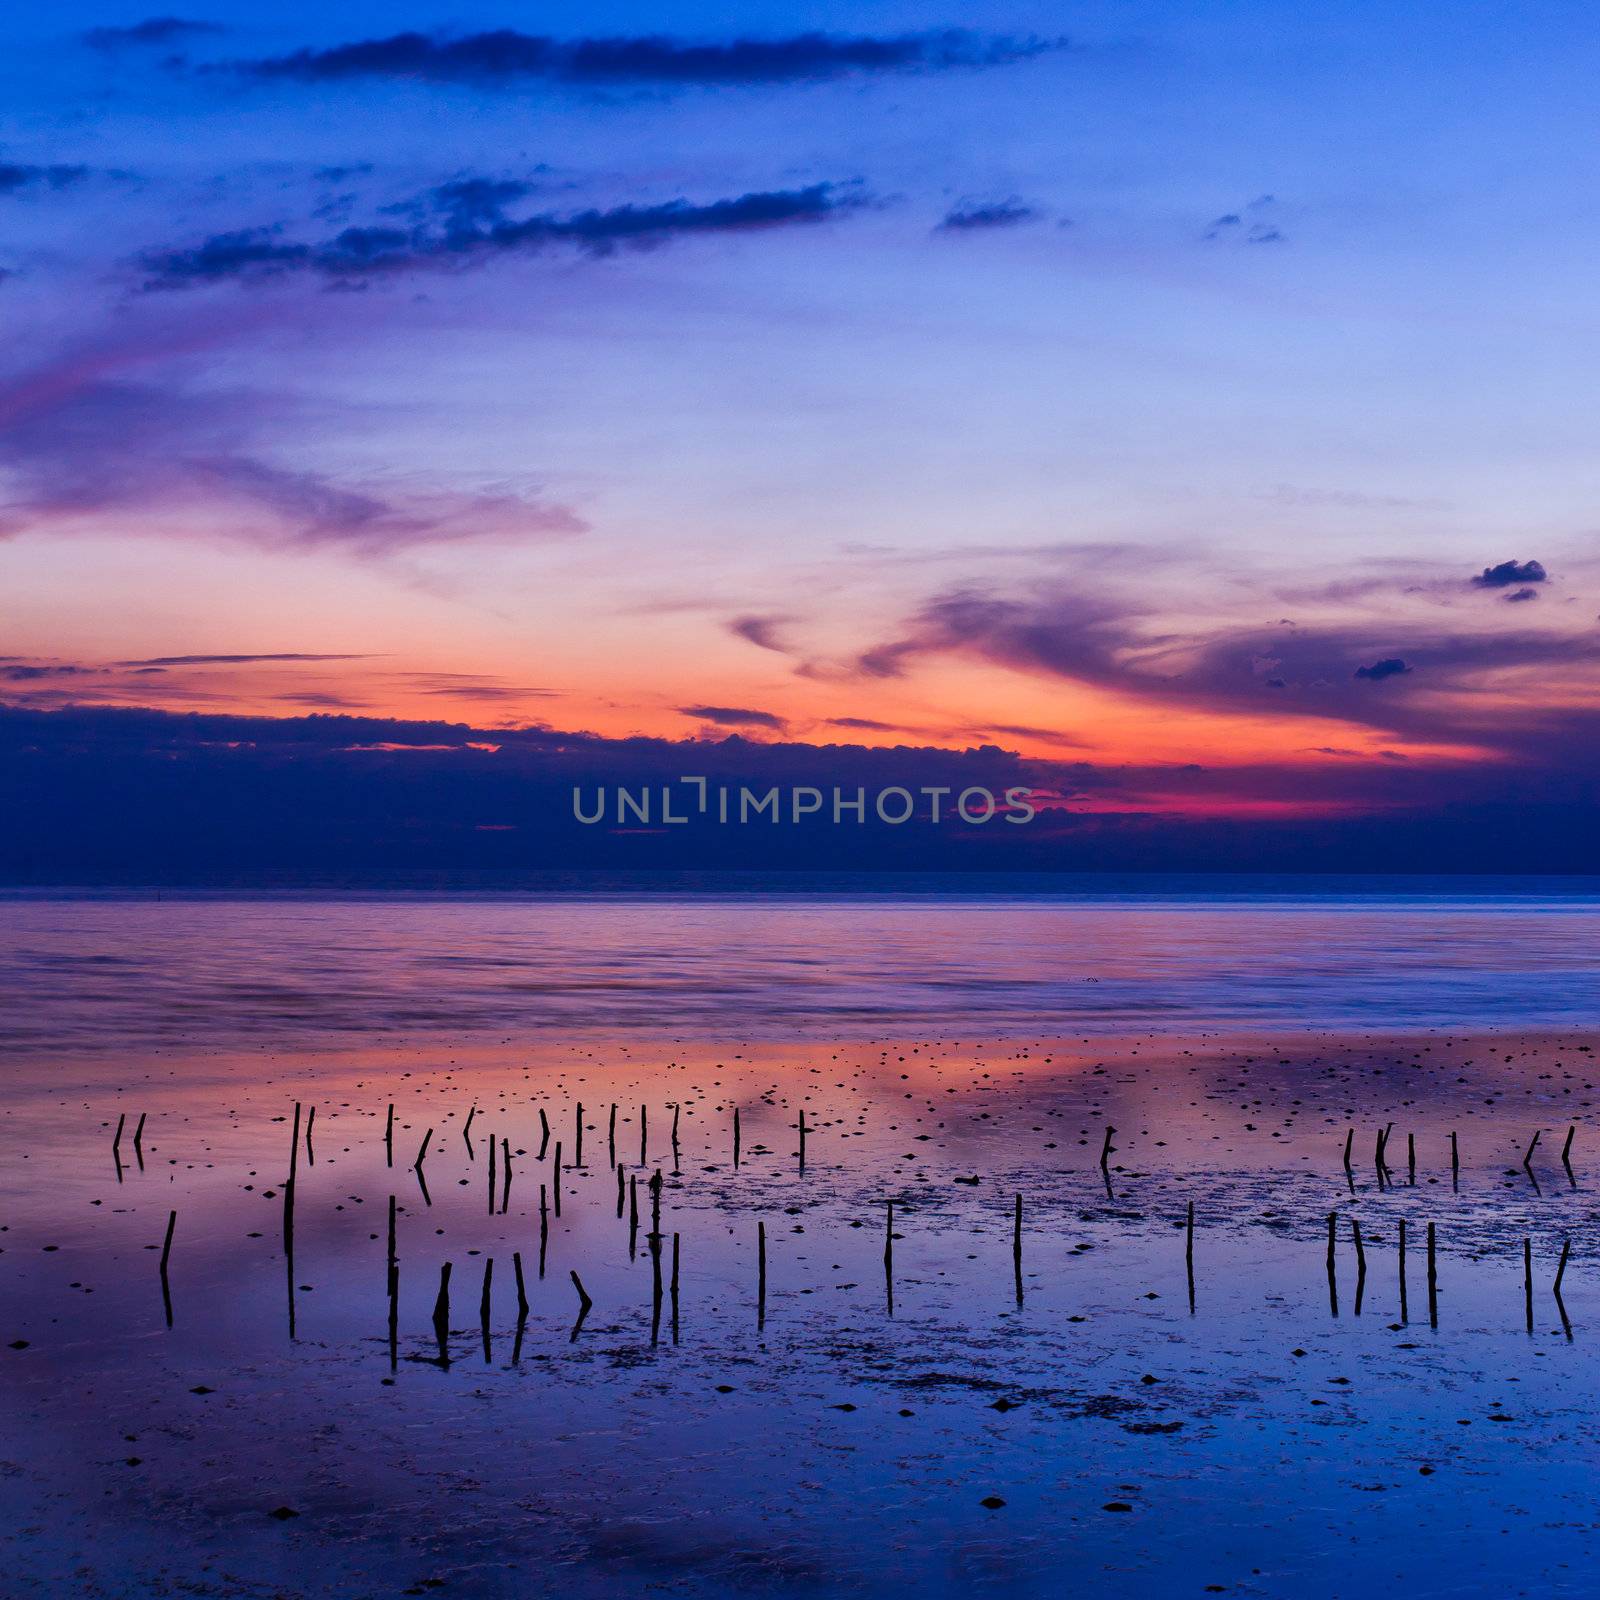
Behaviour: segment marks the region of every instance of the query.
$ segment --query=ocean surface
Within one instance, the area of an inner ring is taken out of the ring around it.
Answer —
[[[971,881],[959,892],[925,881],[889,890],[844,886],[825,891],[477,892],[8,891],[0,895],[0,987],[14,1002],[0,1009],[0,1046],[39,1051],[277,1041],[302,1045],[396,1038],[505,1038],[514,1033],[604,1034],[632,1030],[678,1037],[855,1037],[917,1030],[961,1037],[1142,1031],[1556,1028],[1590,1022],[1600,990],[1600,893],[1589,883],[1493,880],[1493,890],[1443,881],[1253,884],[1169,882],[1009,893]]]
[[[1176,1594],[1332,1600],[1386,1588],[1423,1600],[1592,1594],[1600,1536],[1584,1462],[1600,1454],[1600,1065],[1594,1061],[1600,898],[1571,885],[1179,885],[1017,892],[967,885],[578,892],[134,891],[0,896],[0,1575],[0,1593],[55,1599],[382,1600],[392,1596],[857,1600],[912,1593],[930,1600],[1167,1600]]]

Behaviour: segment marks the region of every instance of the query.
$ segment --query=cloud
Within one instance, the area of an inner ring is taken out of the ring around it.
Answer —
[[[905,731],[898,725],[865,718],[851,717],[826,718],[827,726],[863,731],[888,732]]]
[[[1588,629],[1460,627],[1420,596],[1403,624],[1392,615],[1333,617],[1308,624],[1222,619],[1173,627],[1174,594],[1190,616],[1195,608],[1194,573],[1179,560],[1145,546],[1130,546],[1120,555],[1105,551],[1062,561],[1062,569],[1015,587],[989,580],[939,591],[912,611],[901,626],[839,666],[816,665],[809,676],[837,681],[900,679],[941,658],[970,658],[1046,681],[1067,681],[1170,713],[1313,717],[1367,727],[1386,738],[1509,752],[1561,719],[1561,706],[1600,689],[1600,638]],[[1230,575],[1231,603],[1277,617],[1270,585]]]
[[[1505,594],[1502,599],[1509,603],[1517,603],[1538,600],[1539,592],[1536,588],[1526,586]]]
[[[113,50],[133,46],[158,46],[191,37],[220,34],[228,31],[219,24],[170,16],[152,18],[130,26],[106,26],[90,29],[81,36],[84,43],[98,49]]]
[[[1520,561],[1511,559],[1486,568],[1470,582],[1477,587],[1495,589],[1548,582],[1548,573],[1538,560]]]
[[[1039,219],[1040,213],[1035,207],[1014,199],[1005,201],[985,203],[966,203],[949,211],[934,231],[960,233],[1008,228]]]
[[[1272,219],[1278,212],[1278,203],[1273,195],[1264,193],[1237,211],[1224,213],[1213,219],[1201,236],[1205,242],[1230,242],[1236,245],[1257,245],[1282,243],[1286,237]]]
[[[280,662],[313,663],[373,659],[366,654],[286,653],[186,655],[119,661],[114,666],[125,668],[160,668],[176,666],[249,664],[268,662]]]
[[[777,629],[791,619],[781,616],[745,616],[729,621],[728,628],[733,634],[762,649],[779,653],[788,653],[786,646],[778,641]]]
[[[231,392],[213,393],[48,372],[26,376],[0,390],[0,463],[10,494],[0,505],[0,536],[38,526],[133,512],[159,512],[168,525],[193,526],[198,519],[209,533],[303,548],[339,548],[358,555],[380,555],[404,548],[482,538],[547,538],[583,532],[588,525],[567,507],[512,490],[451,491],[341,483],[320,472],[282,467],[260,452],[257,438],[271,427],[271,398]]]
[[[74,664],[0,664],[0,681],[20,683],[91,674],[98,669]]]
[[[1512,762],[1316,759],[1295,751],[1276,762],[1211,767],[1026,760],[1004,750],[755,741],[743,737],[615,740],[541,725],[507,728],[357,715],[262,716],[70,705],[54,711],[0,703],[0,876],[48,881],[174,881],[174,875],[226,872],[236,882],[280,868],[368,872],[392,885],[396,870],[603,869],[1027,868],[1032,870],[1469,871],[1600,871],[1591,800],[1600,768],[1600,711],[1571,706]],[[583,826],[573,818],[573,788],[675,786],[688,773],[703,774],[712,790],[788,784],[855,790],[1026,786],[1062,799],[1028,826],[973,828],[955,820],[880,826],[868,804],[862,826],[726,827],[679,788],[680,825],[652,832]]]
[[[42,165],[0,162],[0,195],[13,195],[27,190],[42,189],[58,191],[84,181],[90,175],[87,166],[58,164]]]
[[[704,705],[679,707],[682,715],[722,726],[738,727],[749,726],[780,730],[785,726],[783,719],[772,713],[750,709]]]
[[[353,285],[417,270],[464,267],[503,255],[530,255],[561,247],[591,257],[605,257],[622,250],[647,251],[684,237],[741,234],[819,223],[868,203],[856,186],[821,182],[795,190],[759,191],[703,204],[681,198],[652,205],[624,205],[559,216],[548,212],[515,219],[506,216],[489,189],[479,188],[439,225],[349,227],[329,239],[309,244],[284,238],[280,228],[257,228],[217,234],[192,247],[146,252],[140,259],[147,289],[175,289],[228,281],[258,282],[295,275],[313,275],[335,284]]]
[[[875,38],[842,36],[813,32],[772,39],[742,38],[716,43],[695,43],[662,35],[565,39],[501,29],[457,36],[408,32],[321,50],[304,49],[285,56],[231,63],[231,70],[257,79],[325,83],[364,79],[397,79],[501,89],[539,80],[582,85],[768,85],[822,81],[858,75],[990,67],[1026,60],[1063,46],[1064,41],[985,36],[961,29]]]
[[[1393,657],[1381,659],[1369,665],[1358,666],[1354,673],[1354,678],[1375,681],[1381,681],[1411,672],[1412,668],[1402,659]]]

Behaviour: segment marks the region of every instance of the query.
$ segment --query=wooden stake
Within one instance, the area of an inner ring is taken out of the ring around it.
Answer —
[[[1426,1243],[1427,1247],[1427,1278],[1430,1324],[1434,1329],[1438,1327],[1437,1296],[1436,1246],[1435,1224],[1430,1221],[1427,1227]]]
[[[1526,1329],[1531,1336],[1534,1327],[1533,1314],[1533,1296],[1531,1240],[1525,1238],[1523,1248]]]
[[[1401,1321],[1404,1323],[1409,1321],[1408,1310],[1406,1261],[1407,1235],[1406,1220],[1401,1218],[1398,1225],[1399,1247],[1398,1270]]]
[[[767,1268],[766,1255],[766,1235],[764,1221],[758,1221],[758,1329],[764,1328],[766,1297]]]
[[[438,1359],[441,1366],[448,1366],[449,1300],[449,1287],[453,1264],[447,1261],[441,1265],[440,1284],[432,1318],[439,1354]]]
[[[680,1254],[680,1235],[675,1232],[673,1236],[670,1287],[672,1336],[674,1345],[679,1342],[679,1276]]]
[[[893,1203],[891,1199],[886,1201],[886,1226],[884,1250],[884,1264],[887,1314],[892,1316],[894,1307],[893,1294]]]
[[[1523,1164],[1525,1170],[1531,1170],[1531,1160],[1542,1130],[1536,1130],[1525,1154]]]
[[[1020,1193],[1015,1194],[1013,1224],[1013,1246],[1014,1286],[1017,1303],[1020,1307],[1023,1301],[1022,1266],[1022,1197]]]
[[[1354,1315],[1361,1316],[1366,1272],[1366,1266],[1363,1242],[1358,1220],[1352,1217],[1353,1238],[1358,1262],[1358,1274],[1354,1306]]]
[[[1185,1231],[1185,1252],[1187,1285],[1190,1311],[1194,1313],[1196,1300],[1194,1266],[1194,1233],[1195,1211],[1194,1203],[1191,1199],[1187,1204]]]
[[[1326,1266],[1332,1315],[1338,1316],[1337,1284],[1336,1279],[1336,1214],[1330,1213],[1327,1220],[1328,1228]]]
[[[386,1166],[393,1168],[393,1143],[394,1109],[392,1102],[388,1107],[385,1136],[386,1152]]]

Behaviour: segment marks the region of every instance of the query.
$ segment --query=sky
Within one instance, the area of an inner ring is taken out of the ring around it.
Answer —
[[[6,21],[0,91],[0,703],[15,741],[106,739],[97,707],[251,719],[393,719],[387,744],[493,748],[498,734],[566,735],[587,754],[733,745],[758,766],[775,746],[880,751],[883,772],[915,753],[998,750],[1071,817],[1301,822],[1442,818],[1451,807],[1556,808],[1565,825],[1593,812],[1599,598],[1593,400],[1597,30],[1578,4],[1187,4],[576,7],[396,4],[71,6]]]

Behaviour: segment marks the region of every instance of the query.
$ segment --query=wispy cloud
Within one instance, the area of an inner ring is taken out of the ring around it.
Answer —
[[[879,37],[845,36],[811,32],[779,38],[741,38],[718,42],[697,42],[660,35],[564,39],[501,29],[460,35],[406,32],[320,50],[306,49],[282,56],[229,63],[230,70],[259,79],[322,83],[375,78],[505,88],[539,80],[582,85],[752,85],[814,82],[859,75],[985,68],[1026,60],[1063,46],[1065,41],[986,35],[960,29]]]
[[[228,281],[258,282],[305,274],[346,285],[420,270],[470,266],[505,255],[530,255],[560,247],[598,258],[623,250],[644,251],[687,237],[750,233],[818,223],[867,204],[858,186],[822,182],[795,190],[759,191],[701,204],[681,198],[655,204],[590,209],[562,216],[546,212],[513,219],[502,208],[520,192],[520,185],[480,186],[467,193],[460,184],[451,186],[459,203],[441,222],[405,227],[380,225],[348,228],[328,239],[308,243],[285,238],[280,228],[268,227],[216,234],[194,247],[147,252],[140,261],[148,289],[174,289]]]
[[[1015,199],[1001,201],[964,203],[948,212],[938,225],[936,231],[950,233],[962,233],[1011,228],[1039,219],[1041,214],[1036,207]]]
[[[184,39],[222,34],[227,31],[223,26],[211,22],[167,16],[150,18],[129,26],[101,26],[86,31],[82,36],[83,42],[94,48],[110,51],[130,47],[153,47],[173,44]]]
[[[316,663],[372,659],[369,655],[341,653],[276,652],[272,653],[179,655],[119,661],[112,665],[123,668],[182,667],[204,665],[230,665],[268,663]]]
[[[708,705],[693,705],[679,708],[682,715],[721,726],[737,727],[751,726],[777,730],[783,729],[785,724],[782,718],[772,713],[753,709]]]
[[[0,537],[30,528],[67,526],[112,514],[161,513],[165,523],[182,527],[198,523],[217,535],[297,548],[334,548],[366,557],[408,548],[477,538],[541,539],[583,532],[588,525],[571,509],[524,492],[342,482],[320,471],[282,466],[264,451],[259,438],[273,403],[266,397],[234,392],[203,393],[157,384],[49,373],[31,374],[0,390],[0,461],[10,493],[0,503]]]
[[[12,195],[31,190],[62,190],[84,181],[89,175],[89,167],[81,165],[53,164],[25,164],[0,161],[0,195]]]

